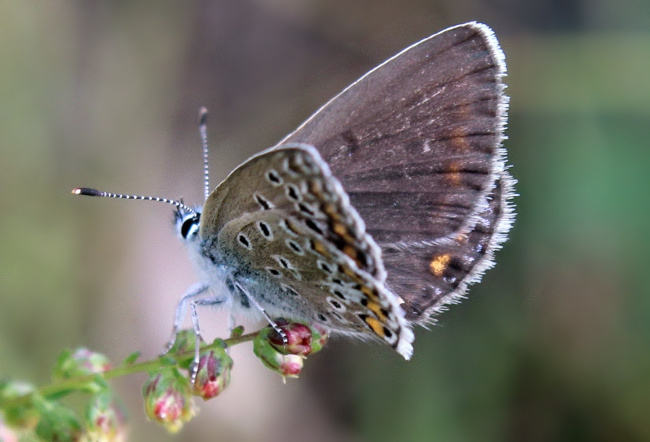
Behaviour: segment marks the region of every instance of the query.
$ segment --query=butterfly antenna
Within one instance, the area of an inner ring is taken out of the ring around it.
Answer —
[[[118,194],[96,190],[96,189],[82,187],[80,188],[76,188],[72,190],[72,194],[96,197],[101,197],[122,199],[139,200],[153,201],[165,203],[173,205],[185,212],[197,214],[195,210],[186,205],[180,200],[172,200],[164,198],[148,196],[129,195],[123,194]]]
[[[201,138],[203,151],[203,158],[204,180],[204,188],[205,200],[207,200],[210,194],[209,175],[208,147],[207,132],[207,120],[208,112],[206,108],[202,107],[199,113],[199,130]]]

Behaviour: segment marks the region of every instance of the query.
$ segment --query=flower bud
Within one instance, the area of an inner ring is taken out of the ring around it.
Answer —
[[[267,327],[268,332],[266,333],[271,344],[280,352],[284,354],[290,354],[306,356],[312,352],[312,330],[306,325],[294,322],[290,323],[284,319],[280,319],[276,322],[278,327],[284,335],[284,336],[272,327]],[[286,343],[283,338],[286,338]]]
[[[302,369],[304,361],[304,356],[292,354],[284,354],[272,344],[267,333],[263,329],[253,342],[254,352],[266,367],[280,374],[285,377],[298,377]]]
[[[278,372],[285,377],[298,377],[303,367],[304,363],[304,357],[299,355],[287,354],[289,355],[281,355],[280,364]]]
[[[3,418],[5,423],[11,427],[20,428],[34,428],[40,419],[39,414],[30,401],[16,405],[10,405],[12,400],[35,393],[36,388],[32,385],[22,381],[18,381],[0,380],[0,404],[2,404],[2,412],[0,415]]]
[[[120,442],[126,440],[126,414],[124,410],[113,398],[111,394],[107,392],[103,392],[94,396],[91,400],[85,412],[85,433],[81,441],[96,442],[103,441]]]
[[[145,410],[150,419],[162,424],[171,432],[178,432],[184,423],[188,421],[194,416],[195,412],[191,398],[191,389],[188,381],[179,371],[176,367],[165,367],[158,372],[153,374],[147,381],[143,387],[143,396],[145,400]]]
[[[108,358],[102,354],[94,352],[82,347],[72,351],[68,350],[63,352],[59,357],[56,363],[53,373],[54,378],[67,379],[75,377],[104,372],[111,368]]]
[[[229,385],[230,381],[233,362],[232,358],[228,355],[223,347],[217,347],[216,349],[205,352],[200,357],[193,386],[193,390],[194,394],[201,397],[205,400],[207,400],[217,396]]]
[[[306,324],[295,322],[289,322],[284,319],[278,319],[276,325],[282,332],[286,338],[286,343],[281,334],[271,326],[264,329],[259,333],[263,336],[267,338],[274,347],[283,354],[293,354],[306,356],[320,351],[327,341],[329,334],[329,330],[317,323]]]

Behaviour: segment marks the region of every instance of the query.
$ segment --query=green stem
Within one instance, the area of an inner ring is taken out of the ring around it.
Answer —
[[[187,351],[170,355],[165,354],[153,359],[141,362],[122,365],[99,373],[81,376],[56,382],[52,384],[40,387],[36,391],[0,402],[0,409],[25,405],[34,393],[44,397],[51,397],[81,389],[98,376],[100,376],[107,380],[139,372],[152,370],[165,364],[164,360],[171,358],[181,363],[194,358],[194,350]],[[228,338],[223,341],[229,347],[253,340],[260,332],[255,332],[239,336]],[[220,346],[220,341],[201,346],[201,352]]]

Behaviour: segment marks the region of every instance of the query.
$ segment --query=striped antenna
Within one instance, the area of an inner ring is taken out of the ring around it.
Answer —
[[[72,194],[96,197],[101,197],[122,199],[141,200],[161,202],[173,205],[185,212],[195,214],[197,212],[179,200],[172,200],[164,198],[148,196],[129,195],[121,194],[115,194],[115,193],[99,191],[95,189],[80,187],[82,188],[76,188],[72,190]]]
[[[198,212],[186,205],[180,200],[172,200],[165,198],[149,196],[145,196],[122,194],[118,194],[96,190],[96,189],[81,187],[72,190],[72,194],[99,197],[136,200],[156,201],[173,205],[185,212],[195,214]],[[209,175],[208,149],[207,132],[207,120],[208,112],[205,107],[201,107],[199,113],[199,129],[202,143],[203,155],[204,183],[204,192],[206,202],[210,194]]]
[[[207,200],[210,194],[209,175],[208,149],[207,132],[207,118],[208,112],[206,108],[202,107],[199,113],[199,129],[202,143],[203,153],[204,184],[204,190],[205,200]]]

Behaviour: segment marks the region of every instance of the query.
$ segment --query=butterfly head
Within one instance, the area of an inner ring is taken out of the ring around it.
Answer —
[[[185,241],[194,241],[198,236],[200,224],[200,219],[201,213],[200,209],[189,209],[186,205],[178,205],[174,213],[174,222],[178,236]]]

